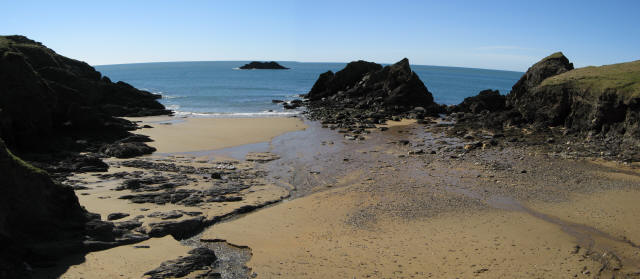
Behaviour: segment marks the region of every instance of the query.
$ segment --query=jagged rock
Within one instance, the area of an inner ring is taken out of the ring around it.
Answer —
[[[207,271],[197,277],[199,278],[220,278],[220,274],[213,272],[213,265],[217,259],[215,252],[207,248],[201,247],[192,250],[188,252],[189,256],[181,257],[177,259],[164,262],[157,268],[145,273],[144,275],[151,279],[170,278],[177,278],[184,277],[195,271]]]
[[[106,155],[115,157],[120,158],[130,158],[138,156],[152,153],[156,151],[156,149],[145,144],[141,142],[128,142],[124,143],[118,143],[110,144],[106,145],[101,148],[101,152]]]
[[[308,99],[306,104],[308,117],[313,120],[321,120],[323,124],[332,129],[339,128],[343,131],[359,134],[367,128],[375,128],[375,124],[380,124],[390,119],[395,118],[399,120],[405,118],[423,119],[426,115],[435,115],[440,112],[444,111],[442,107],[434,103],[432,95],[409,65],[409,61],[405,58],[395,64],[383,67],[379,64],[362,61],[351,62],[342,70],[335,74],[331,71],[321,74],[309,93],[304,96]]]
[[[507,98],[507,105],[513,107],[517,107],[524,104],[528,92],[535,87],[541,84],[545,79],[574,69],[573,64],[569,62],[568,58],[566,58],[562,52],[557,52],[544,58],[529,68],[527,71],[513,87]]]
[[[289,69],[273,61],[269,62],[258,62],[254,61],[252,62],[244,65],[238,68],[245,70],[248,69]]]
[[[301,107],[303,104],[302,100],[296,99],[286,102],[284,102],[283,105],[284,109],[295,109]]]
[[[487,111],[492,112],[501,111],[505,109],[506,101],[506,97],[500,94],[498,90],[492,90],[489,89],[481,91],[477,96],[468,97],[463,100],[463,102],[453,108],[452,111],[456,112],[475,113],[479,113],[483,111]]]
[[[107,220],[111,221],[116,220],[117,220],[130,216],[130,214],[126,213],[121,213],[117,212],[119,213],[112,213],[107,216]]]
[[[90,135],[101,134],[100,140],[108,140],[127,136],[127,130],[135,129],[135,125],[128,120],[114,118],[114,116],[140,116],[166,114],[171,113],[156,101],[160,96],[144,91],[138,90],[123,82],[113,83],[86,63],[62,56],[41,44],[22,36],[0,36],[0,112],[0,137],[4,139],[9,147],[19,151],[29,151],[71,148],[87,145],[75,140],[64,141],[66,136]]]
[[[167,221],[149,224],[150,229],[148,233],[149,237],[162,237],[167,235],[171,235],[177,239],[182,239],[186,238],[190,236],[205,226],[204,222],[205,220],[204,216],[194,217],[195,218],[186,219],[178,221]]]
[[[368,73],[382,69],[382,66],[376,63],[359,60],[354,62],[348,63],[345,68],[335,73],[335,74],[331,71],[321,74],[306,97],[312,101],[333,95],[340,91],[344,91],[358,82]]]

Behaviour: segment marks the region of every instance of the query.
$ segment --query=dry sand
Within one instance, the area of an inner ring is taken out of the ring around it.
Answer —
[[[159,153],[170,153],[212,150],[253,143],[266,142],[283,133],[305,129],[306,125],[299,118],[187,118],[165,117],[143,117],[139,118],[126,118],[133,121],[141,121],[140,125],[148,125],[154,128],[145,128],[135,132],[149,136],[155,141],[148,144],[155,147]]]
[[[157,148],[159,153],[173,153],[219,149],[251,143],[266,142],[277,136],[287,132],[305,129],[305,124],[297,118],[224,119],[220,118],[192,118],[184,119],[172,117],[127,118],[134,121],[141,121],[141,125],[153,126],[135,132],[149,136],[155,141],[148,143]],[[91,173],[74,174],[70,179],[88,186],[88,189],[77,191],[80,203],[91,212],[100,213],[105,221],[108,214],[116,212],[128,213],[130,216],[117,221],[127,221],[138,215],[147,215],[153,212],[165,212],[173,210],[192,211],[201,211],[207,219],[227,214],[240,207],[247,205],[258,205],[279,200],[288,195],[288,191],[284,188],[264,183],[260,183],[240,192],[243,197],[242,201],[225,203],[213,203],[198,207],[190,207],[172,204],[159,205],[147,203],[139,204],[117,198],[125,194],[131,194],[129,190],[113,191],[122,183],[121,179],[100,180]],[[194,247],[186,247],[170,236],[160,238],[153,238],[137,244],[118,247],[85,255],[83,262],[72,265],[62,274],[60,278],[142,278],[144,273],[157,267],[164,261],[174,259],[184,255]],[[198,158],[184,154],[175,156],[147,156],[145,160],[164,162],[168,160],[177,164],[198,167],[208,167],[215,166],[216,162],[210,158]],[[140,169],[117,166],[121,159],[108,159],[107,162],[112,166],[107,173],[140,171]],[[195,178],[201,178],[196,182],[181,188],[187,189],[205,189],[212,184],[197,175],[190,175]],[[240,162],[234,165],[239,169],[252,169],[255,163],[247,162]],[[149,223],[163,221],[157,218],[143,217],[141,220],[146,227]],[[49,270],[43,269],[36,274],[36,278],[48,278]],[[149,246],[149,248],[133,248],[138,245]],[[186,215],[173,221],[189,218]]]
[[[252,248],[253,256],[248,264],[260,278],[466,278],[477,276],[484,278],[549,278],[590,277],[580,272],[584,269],[593,272],[599,267],[595,262],[585,260],[581,253],[573,253],[576,241],[559,227],[522,212],[491,210],[474,213],[458,213],[444,214],[437,217],[412,220],[379,217],[375,224],[366,229],[352,227],[347,220],[357,207],[377,201],[365,193],[353,193],[346,187],[305,197],[271,207],[234,221],[213,226],[201,238],[221,238],[238,245],[247,245]]]
[[[59,278],[141,278],[144,273],[158,267],[161,262],[174,259],[181,255],[186,255],[191,248],[180,244],[170,236],[160,238],[153,238],[137,244],[122,246],[106,250],[90,253],[85,256],[85,261],[81,264],[72,266]],[[147,248],[136,248],[133,246],[150,246]]]

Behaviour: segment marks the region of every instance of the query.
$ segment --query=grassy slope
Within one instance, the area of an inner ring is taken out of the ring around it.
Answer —
[[[543,81],[540,87],[547,86],[553,86],[563,84],[568,84],[572,87],[577,88],[582,91],[588,92],[596,96],[603,93],[608,89],[614,89],[620,94],[624,94],[626,100],[640,97],[640,60],[637,61],[594,67],[594,66],[579,68],[547,79]]]
[[[8,39],[3,36],[0,36],[0,49],[4,48],[8,48],[9,47],[9,43],[13,42],[12,41]]]

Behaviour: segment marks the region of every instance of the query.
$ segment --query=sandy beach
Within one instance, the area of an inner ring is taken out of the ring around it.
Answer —
[[[466,278],[470,277],[493,278],[511,277],[540,278],[592,277],[636,272],[640,266],[640,251],[634,243],[640,242],[640,232],[634,212],[639,211],[638,168],[603,162],[553,158],[539,149],[522,147],[485,150],[454,160],[444,148],[435,155],[411,155],[411,144],[404,145],[402,141],[421,142],[424,146],[439,147],[463,145],[462,141],[447,137],[435,124],[428,128],[409,120],[389,122],[385,132],[371,130],[364,141],[353,140],[313,122],[304,122],[296,118],[234,119],[179,119],[154,117],[137,119],[143,125],[152,125],[139,131],[151,137],[158,154],[139,158],[153,166],[131,165],[131,160],[109,159],[110,171],[100,177],[93,173],[77,174],[69,179],[88,188],[77,190],[82,206],[105,217],[117,211],[128,216],[115,222],[140,221],[139,229],[148,233],[169,214],[179,213],[170,222],[185,222],[197,216],[208,220],[201,233],[179,237],[168,235],[139,243],[87,254],[60,274],[62,278],[141,277],[164,262],[184,256],[193,247],[203,246],[213,249],[223,258],[234,259],[218,264],[228,267],[216,269],[225,278],[240,278],[251,275],[260,278]],[[227,193],[228,201],[195,204],[140,202],[118,198],[125,194],[139,195],[139,190],[114,190],[127,184],[124,178],[104,178],[121,173],[145,172],[139,179],[164,176],[175,182],[185,181],[182,191],[205,191],[218,182],[197,172],[179,178],[162,163],[210,171],[211,166],[234,167],[226,173],[247,185]],[[245,158],[226,158],[215,151],[221,149]],[[270,158],[263,162],[247,161],[256,154]],[[238,210],[247,206],[259,209],[246,213]]]
[[[128,118],[129,120],[136,121],[141,125],[148,125],[153,128],[143,128],[138,132],[148,136],[155,140],[149,145],[156,148],[158,153],[169,153],[213,150],[254,143],[266,142],[277,136],[287,132],[304,129],[305,125],[298,118],[182,118],[159,116],[158,117]]]

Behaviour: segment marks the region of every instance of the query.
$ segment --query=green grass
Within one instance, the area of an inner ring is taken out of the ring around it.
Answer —
[[[626,100],[634,98],[640,97],[640,60],[631,62],[601,66],[597,67],[592,66],[575,69],[565,73],[544,80],[540,85],[541,87],[546,86],[569,85],[583,91],[595,95],[603,94],[608,89],[615,89],[619,94],[623,94]]]
[[[541,60],[556,59],[563,57],[565,55],[561,52],[558,52],[554,53],[548,56]]]
[[[3,36],[0,36],[0,49],[5,48],[9,48],[10,43],[12,43],[12,41]]]
[[[6,151],[10,158],[17,162],[19,164],[36,173],[45,174],[47,174],[47,172],[28,163],[12,153],[9,149],[5,147]]]

